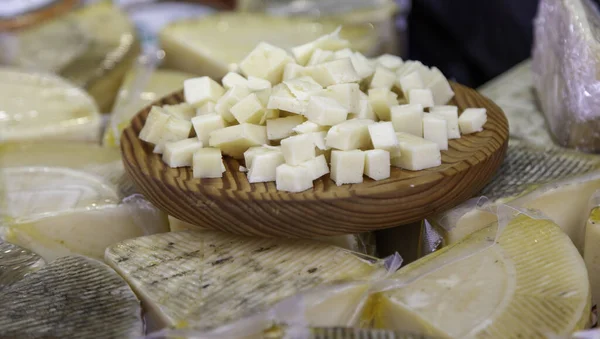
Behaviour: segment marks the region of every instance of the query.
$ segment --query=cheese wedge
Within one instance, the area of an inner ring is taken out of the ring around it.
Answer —
[[[107,248],[105,260],[127,280],[146,305],[151,317],[157,320],[160,326],[210,329],[261,311],[284,298],[319,285],[358,279],[368,279],[380,270],[377,266],[349,251],[322,243],[303,240],[251,238],[216,232],[204,232],[182,231],[132,239]]]
[[[445,338],[477,338],[482,337],[505,338],[537,338],[553,336],[569,336],[573,331],[585,328],[590,319],[590,290],[585,265],[577,250],[557,225],[547,220],[536,220],[521,214],[510,221],[495,241],[496,227],[491,226],[473,234],[459,243],[436,252],[401,269],[391,277],[399,286],[375,296],[375,327],[418,332]]]

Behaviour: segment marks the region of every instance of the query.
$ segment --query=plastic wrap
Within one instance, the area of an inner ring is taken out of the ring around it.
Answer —
[[[30,251],[20,247],[0,240],[0,292],[9,285],[21,279],[25,276],[37,270],[46,264],[44,260],[38,255]]]
[[[5,240],[28,249],[40,255],[47,261],[72,254],[79,254],[102,260],[106,247],[129,238],[169,231],[166,216],[136,192],[125,172],[118,151],[106,149],[93,145],[61,143],[0,144],[0,179],[3,183],[0,198],[0,233]]]
[[[542,0],[539,4],[538,14],[534,22],[533,75],[534,83],[541,106],[553,136],[560,145],[591,152],[600,152],[600,123],[597,108],[600,104],[600,83],[598,66],[600,66],[600,16],[596,3],[589,0]]]

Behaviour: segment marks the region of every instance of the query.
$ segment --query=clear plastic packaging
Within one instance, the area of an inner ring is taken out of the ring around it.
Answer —
[[[0,292],[9,285],[21,279],[28,274],[37,270],[45,265],[46,263],[40,256],[28,250],[12,244],[4,242],[0,240]]]
[[[600,104],[600,80],[599,75],[600,57],[600,16],[596,2],[589,0],[542,0],[539,4],[539,9],[534,25],[534,45],[532,53],[532,62],[533,78],[541,106],[553,136],[560,145],[590,152],[600,152],[600,116],[597,109]]]

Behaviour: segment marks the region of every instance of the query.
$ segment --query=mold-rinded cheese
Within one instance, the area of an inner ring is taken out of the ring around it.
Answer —
[[[570,240],[555,224],[548,220],[537,220],[521,214],[511,219],[495,240],[497,226],[491,226],[473,234],[455,245],[441,249],[401,269],[388,279],[398,281],[398,286],[375,296],[375,327],[411,331],[446,338],[511,338],[566,337],[575,331],[587,327],[590,319],[590,291],[588,277],[583,260]]]
[[[255,238],[231,235],[213,231],[198,232],[184,231],[128,240],[107,249],[105,260],[125,278],[147,306],[147,311],[158,319],[161,326],[183,326],[198,329],[209,329],[256,313],[285,298],[319,285],[358,279],[367,279],[381,272],[380,268],[344,249],[314,241],[293,239]]]
[[[1,104],[0,123],[0,142],[34,140],[57,140],[98,142],[100,138],[101,118],[97,105],[90,96],[70,82],[58,76],[42,73],[28,72],[17,69],[0,67],[0,100]]]
[[[402,132],[411,134],[418,137],[423,137],[423,114],[424,116],[423,106],[419,104],[413,105],[408,104],[406,105],[397,105],[391,107],[391,119],[395,132]]]
[[[4,60],[0,54],[0,64],[9,64],[22,68],[57,73],[77,86],[86,90],[95,100],[102,112],[109,112],[112,106],[124,76],[133,63],[139,51],[139,45],[135,33],[135,28],[125,13],[108,1],[98,1],[67,14],[20,31],[16,35],[14,52],[3,54],[9,58]]]
[[[249,147],[267,144],[266,126],[262,126],[245,123],[242,124],[228,127],[210,132],[209,145],[212,147],[220,148],[223,154],[231,156],[235,158],[242,158],[244,153]]]
[[[220,79],[233,69],[237,68],[239,62],[245,58],[255,47],[259,43],[263,41],[288,50],[295,46],[301,45],[312,41],[327,33],[334,31],[339,23],[321,19],[318,24],[313,21],[302,18],[288,18],[270,16],[262,14],[225,12],[196,19],[185,20],[173,23],[163,28],[160,34],[161,46],[166,53],[165,66],[171,68],[201,75],[206,75],[216,79]],[[377,40],[373,37],[377,34],[372,28],[365,25],[350,26],[346,25],[340,33],[341,37],[350,41],[352,47],[363,53],[372,53]]]

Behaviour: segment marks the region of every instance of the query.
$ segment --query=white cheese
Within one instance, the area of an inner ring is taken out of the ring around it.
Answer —
[[[360,107],[359,103],[360,97],[359,93],[361,93],[360,89],[358,84],[354,83],[350,83],[348,84],[341,84],[329,86],[327,88],[324,92],[318,95],[329,97],[334,99],[348,110],[349,113],[360,113]]]
[[[291,136],[294,128],[295,128],[304,122],[304,118],[300,115],[295,115],[287,117],[267,120],[266,125],[267,138],[270,140],[279,140]]]
[[[483,130],[483,127],[487,120],[486,109],[484,108],[466,108],[463,112],[458,119],[458,123],[460,127],[460,132],[463,134],[469,134],[479,132]]]
[[[348,115],[348,110],[334,99],[328,97],[312,96],[309,100],[305,115],[308,120],[320,125],[329,126],[335,125],[346,120]]]
[[[170,116],[162,130],[159,143],[163,148],[165,143],[170,142],[186,139],[189,137],[192,127],[191,122],[186,120],[181,119]]]
[[[306,66],[310,66],[320,64],[328,61],[332,61],[334,58],[334,52],[330,51],[324,50],[317,48],[312,54],[310,59],[306,65]]]
[[[196,107],[199,107],[208,101],[216,102],[224,93],[225,91],[221,85],[207,76],[189,79],[185,80],[183,85],[184,89],[184,96],[187,103]]]
[[[152,106],[145,123],[144,126],[140,132],[139,137],[141,140],[152,143],[157,144],[159,143],[165,127],[170,116],[159,106]]]
[[[368,99],[371,105],[373,110],[379,119],[385,121],[391,121],[390,108],[392,106],[398,105],[397,94],[393,93],[389,89],[381,88],[377,88],[373,89],[368,89]]]
[[[367,95],[360,91],[359,96],[359,110],[357,114],[350,113],[348,117],[350,119],[358,118],[359,119],[369,119],[374,121],[378,120],[377,116],[373,110],[373,109]]]
[[[240,124],[244,123],[259,124],[263,118],[265,114],[265,108],[262,103],[258,98],[256,94],[252,93],[231,107],[230,112]]]
[[[400,157],[391,157],[391,162],[393,166],[413,171],[416,171],[439,166],[441,165],[441,154],[438,146],[436,143],[407,133],[400,132],[396,134],[399,144]]]
[[[384,54],[380,56],[375,60],[375,61],[378,66],[384,67],[389,70],[394,71],[398,69],[402,66],[404,62],[403,61],[400,57],[393,55],[388,54]]]
[[[247,174],[248,179],[250,183],[265,182],[270,182],[276,180],[276,168],[281,165],[285,163],[283,155],[281,151],[271,151],[269,152],[260,153],[254,155],[251,163],[252,165],[249,170]]]
[[[325,87],[336,84],[357,82],[361,80],[360,76],[356,72],[350,59],[346,58],[332,61],[313,66],[306,67],[304,71],[306,75],[310,76],[322,86]]]
[[[365,157],[364,174],[370,178],[374,180],[381,180],[389,178],[391,173],[391,169],[390,152],[384,150],[378,149],[373,150],[368,150],[364,152]]]
[[[408,133],[419,137],[423,137],[423,114],[424,116],[423,106],[419,104],[409,104],[405,105],[391,106],[391,120],[395,131]]]
[[[431,79],[428,83],[425,84],[425,87],[430,89],[433,94],[435,105],[444,105],[454,97],[454,93],[448,81],[439,69],[432,67],[431,70],[432,74]]]
[[[293,96],[302,101],[306,101],[312,96],[317,94],[323,90],[323,87],[316,82],[315,80],[308,76],[304,76],[290,80],[282,82],[288,89]]]
[[[217,148],[202,148],[193,153],[193,178],[218,178],[222,177],[222,173],[224,172],[222,158],[221,150]]]
[[[425,87],[422,79],[417,71],[414,71],[408,74],[398,77],[396,84],[403,92],[405,98],[408,98],[409,91],[415,89],[424,89]]]
[[[281,150],[285,159],[286,164],[293,166],[296,166],[308,160],[315,158],[315,145],[311,136],[307,134],[303,134],[294,136],[281,140]]]
[[[430,112],[442,117],[446,119],[447,125],[447,133],[449,139],[456,139],[460,138],[460,135],[458,119],[458,107],[449,105],[442,105],[440,106],[435,106],[430,108]]]
[[[433,113],[428,113],[424,114],[423,121],[423,138],[434,142],[437,144],[440,150],[448,150],[448,131],[446,119],[437,115]]]
[[[249,95],[250,95],[250,90],[245,86],[241,86],[237,85],[230,88],[216,103],[215,108],[215,112],[221,115],[226,122],[231,123],[237,122],[235,118],[230,111],[233,106],[241,100]]]
[[[293,79],[302,76],[304,71],[304,67],[295,63],[290,62],[285,65],[283,74],[282,79],[284,81]]]
[[[211,132],[209,138],[209,146],[218,148],[226,155],[236,158],[242,158],[244,153],[249,147],[254,146],[262,145],[267,143],[266,127],[262,126],[245,123],[242,124],[228,127]]]
[[[296,114],[304,114],[307,107],[307,103],[298,99],[291,93],[287,87],[280,87],[276,92],[274,87],[273,94],[269,98],[267,106],[268,109],[277,109]]]
[[[295,193],[307,190],[313,187],[312,174],[306,167],[298,166],[293,166],[286,164],[282,164],[276,168],[276,186],[277,190]]]
[[[164,148],[164,153],[162,158],[164,162],[173,168],[180,167],[188,166],[192,166],[192,156],[194,152],[203,147],[203,143],[196,138],[190,138],[179,141],[165,143]]]
[[[324,175],[329,173],[329,168],[326,159],[324,155],[319,155],[319,156],[301,163],[299,166],[307,169],[309,173],[312,180],[316,180]]]
[[[195,108],[187,103],[179,103],[181,104],[167,105],[163,105],[162,107],[165,112],[170,115],[177,118],[185,120],[189,120],[196,115]]]
[[[247,168],[252,168],[253,162],[255,157],[258,155],[265,153],[273,152],[277,152],[281,153],[281,149],[280,146],[275,147],[271,146],[267,147],[263,146],[254,146],[249,148],[244,152],[244,156],[245,164]]]
[[[368,125],[368,131],[374,148],[377,149],[389,150],[398,147],[398,142],[393,126],[392,122],[379,122],[372,124]]]
[[[365,149],[371,147],[371,142],[369,132],[369,127],[375,122],[368,119],[353,119],[345,121],[330,128],[326,135],[326,147],[344,150]]]
[[[216,103],[210,101],[208,102],[196,109],[196,116],[208,114],[212,113],[216,113]]]
[[[433,107],[435,105],[434,103],[433,96],[431,90],[427,89],[413,89],[408,92],[408,100],[409,104],[421,104],[425,108]]]
[[[363,151],[359,150],[343,151],[333,150],[331,154],[331,170],[330,178],[338,185],[359,183],[363,182],[363,177],[365,162],[365,156]]]
[[[225,128],[226,124],[221,115],[214,113],[208,113],[210,114],[200,115],[192,118],[191,122],[196,133],[197,138],[201,141],[203,145],[209,145],[209,140],[210,134],[214,131],[219,130]]]
[[[338,27],[335,31],[329,34],[320,37],[314,41],[292,48],[292,52],[297,62],[301,65],[306,65],[309,61],[315,51],[318,49],[330,51],[336,51],[348,47],[350,43],[346,40],[340,38],[339,35],[341,28]]]
[[[255,47],[245,59],[240,62],[239,66],[241,70],[247,77],[252,76],[264,79],[275,84],[281,82],[284,68],[287,63],[293,62],[293,59],[288,55],[286,51],[278,47],[272,45],[265,42],[261,42]]]
[[[294,133],[301,134],[305,134],[314,132],[327,131],[329,127],[319,125],[311,121],[306,121],[296,126],[292,129]]]
[[[252,76],[249,76],[247,80],[247,86],[250,90],[254,92],[261,91],[267,89],[272,88],[272,85],[270,81],[260,78]]]
[[[234,72],[228,72],[223,78],[221,81],[223,85],[224,88],[228,90],[234,86],[243,86],[248,87],[248,81],[246,78],[239,74]]]
[[[394,85],[396,81],[396,74],[392,71],[386,68],[382,67],[377,67],[370,83],[369,88],[384,88],[390,90]]]

